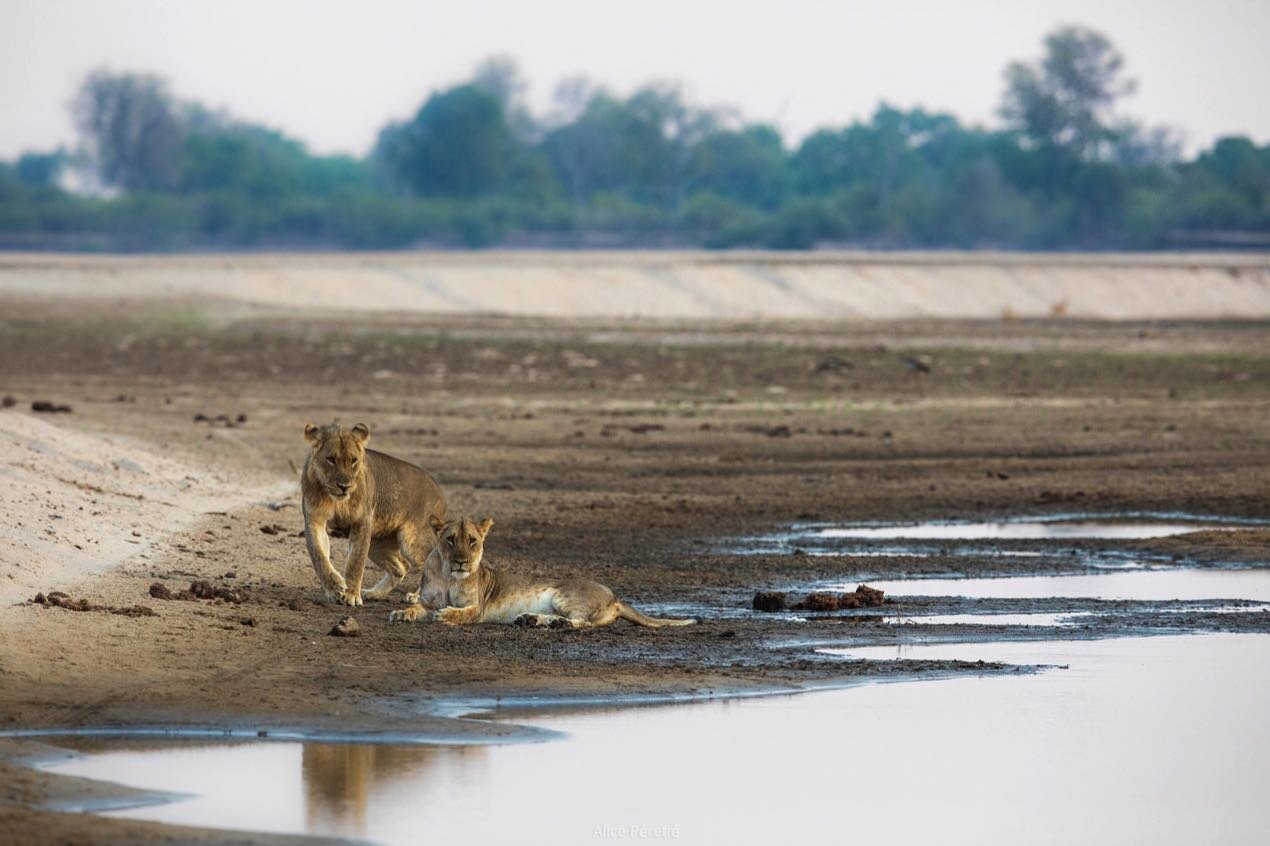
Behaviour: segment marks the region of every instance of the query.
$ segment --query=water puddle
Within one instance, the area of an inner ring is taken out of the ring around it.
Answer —
[[[871,586],[885,591],[888,598],[897,599],[907,596],[957,596],[971,598],[1067,598],[1158,601],[1179,600],[1248,600],[1270,603],[1270,570],[1202,570],[1187,569],[1112,571],[1091,575],[1042,576],[952,579],[942,578],[870,581]],[[855,582],[830,585],[832,590],[854,590]]]
[[[727,554],[789,554],[796,550],[809,555],[831,555],[849,557],[907,556],[928,557],[934,554],[966,555],[1035,556],[1042,554],[1034,550],[1013,550],[984,547],[934,549],[919,542],[936,541],[1002,541],[1137,540],[1168,537],[1198,531],[1232,529],[1251,526],[1267,525],[1267,521],[1239,518],[1224,518],[1185,514],[1137,512],[1125,514],[1076,514],[1013,518],[990,521],[865,522],[795,524],[785,531],[733,539],[721,551]],[[886,545],[884,541],[906,541],[911,543]]]
[[[1270,635],[1195,635],[1082,642],[936,645],[845,651],[849,656],[982,658],[1069,666],[1035,675],[992,676],[869,685],[807,694],[662,707],[565,713],[519,720],[568,734],[562,742],[461,748],[283,742],[269,743],[91,742],[86,757],[52,767],[53,771],[196,795],[184,801],[127,810],[111,815],[195,825],[365,838],[386,843],[496,842],[548,839],[562,844],[662,840],[695,843],[791,842],[841,831],[843,839],[934,842],[1131,843],[1260,842],[1269,826],[1270,722],[1263,718],[1270,695]]]
[[[891,616],[887,618],[889,622],[909,623],[925,625],[970,625],[993,626],[1029,626],[1050,627],[1068,625],[1078,622],[1082,615],[1073,613],[1030,613],[1014,614],[1002,613],[1000,614],[957,614],[935,615],[909,615]]]

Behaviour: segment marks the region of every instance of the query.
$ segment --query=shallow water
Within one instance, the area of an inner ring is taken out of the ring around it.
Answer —
[[[1016,521],[1008,522],[899,524],[880,526],[856,526],[823,528],[813,531],[809,536],[818,538],[964,540],[1014,539],[1143,539],[1167,537],[1201,530],[1228,527],[1205,524],[1144,522],[1123,523],[1087,521]]]
[[[1123,571],[1107,571],[1091,575],[1041,576],[990,578],[915,579],[905,580],[870,581],[870,586],[885,591],[888,598],[908,596],[959,596],[971,598],[1034,598],[1053,597],[1159,601],[1184,600],[1239,599],[1270,602],[1270,569],[1208,570],[1179,568]],[[834,589],[853,590],[856,582],[832,585]]]
[[[870,685],[799,695],[521,718],[570,735],[560,742],[472,748],[434,748],[286,743],[178,744],[130,750],[125,742],[53,770],[199,795],[199,799],[121,812],[125,816],[190,824],[344,835],[394,843],[670,841],[692,843],[777,843],[832,834],[835,840],[960,843],[1015,842],[1042,843],[1261,843],[1270,821],[1270,722],[1263,717],[1270,694],[1270,635],[1198,635],[1085,642],[911,646],[903,657],[958,657],[1068,664],[1071,668],[1040,673]]]
[[[805,554],[850,557],[905,556],[926,557],[936,553],[947,555],[1032,556],[1042,554],[1033,550],[1004,550],[993,547],[949,548],[934,550],[922,541],[1097,540],[1135,540],[1168,537],[1195,531],[1223,530],[1256,525],[1265,525],[1265,521],[1242,518],[1224,518],[1185,514],[1130,513],[1126,514],[1074,514],[1002,519],[997,521],[957,521],[838,523],[795,524],[786,530],[769,534],[737,538],[725,543],[720,551],[726,554],[781,554],[799,550]],[[898,545],[885,545],[881,541],[907,541]]]

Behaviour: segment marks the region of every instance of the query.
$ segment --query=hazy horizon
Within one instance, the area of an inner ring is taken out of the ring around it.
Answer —
[[[74,141],[66,106],[83,74],[96,67],[159,73],[170,80],[174,94],[285,131],[319,153],[365,154],[384,123],[410,115],[431,91],[465,79],[482,59],[498,53],[516,58],[529,84],[528,101],[536,115],[548,113],[555,83],[579,73],[622,94],[650,81],[679,81],[694,103],[737,108],[747,120],[774,123],[792,144],[811,131],[868,117],[879,102],[953,113],[965,123],[994,126],[1007,62],[1039,57],[1043,35],[1065,22],[1088,26],[1104,32],[1125,55],[1127,71],[1140,85],[1121,110],[1148,124],[1166,124],[1183,131],[1190,152],[1227,133],[1270,141],[1270,110],[1257,84],[1270,77],[1270,54],[1263,45],[1270,28],[1270,3],[1236,0],[1204,5],[1166,0],[1148,5],[1130,2],[1029,2],[906,0],[891,3],[745,2],[700,1],[687,6],[656,0],[636,5],[550,0],[532,6],[490,1],[453,6],[395,0],[300,2],[118,0],[109,4],[83,0],[4,0],[0,32],[0,109],[19,118],[0,124],[0,158]]]

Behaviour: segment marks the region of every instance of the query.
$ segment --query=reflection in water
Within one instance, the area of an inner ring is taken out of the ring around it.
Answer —
[[[877,526],[852,526],[824,528],[809,532],[809,536],[824,538],[964,540],[1018,539],[1145,539],[1167,537],[1206,529],[1227,528],[1219,525],[1178,523],[1128,523],[1081,521],[1012,521],[984,523],[924,523]]]
[[[881,580],[870,582],[870,586],[883,590],[890,599],[906,596],[958,596],[972,598],[1039,598],[1050,597],[1156,601],[1237,599],[1270,602],[1270,569],[1233,570],[1167,569],[1162,570],[1115,571],[1088,575],[1006,577],[998,578]],[[844,591],[855,587],[854,581],[836,586]]]
[[[905,655],[1038,661],[1071,667],[1038,674],[871,685],[795,696],[543,716],[519,720],[569,733],[566,741],[461,749],[318,748],[301,752],[297,744],[173,745],[164,751],[109,752],[53,768],[57,771],[197,793],[201,799],[123,812],[126,816],[190,824],[363,837],[386,843],[606,842],[779,843],[813,840],[956,843],[1261,843],[1270,824],[1270,723],[1263,718],[1270,695],[1270,637],[1263,635],[1194,635],[1076,642],[920,647]],[[290,789],[303,772],[303,791]]]
[[[1220,518],[1195,515],[1143,514],[1113,515],[1063,515],[1008,519],[990,522],[938,521],[907,523],[864,523],[796,524],[781,532],[730,539],[719,551],[723,554],[741,555],[764,554],[788,554],[796,550],[807,554],[849,557],[894,556],[928,557],[934,554],[957,556],[1039,556],[1035,550],[997,548],[996,541],[1135,540],[1167,537],[1198,531],[1224,530],[1252,526],[1268,525],[1266,521],[1243,518]],[[947,546],[950,542],[967,542],[971,545]],[[889,545],[885,541],[904,542]]]
[[[386,783],[401,778],[419,778],[439,751],[431,747],[320,743],[305,743],[302,750],[301,768],[305,795],[305,818],[309,829],[363,835],[367,832],[367,815],[371,796]]]

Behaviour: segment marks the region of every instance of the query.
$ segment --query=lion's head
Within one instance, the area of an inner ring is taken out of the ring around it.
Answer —
[[[440,551],[443,567],[443,574],[447,579],[452,575],[456,578],[467,578],[476,573],[480,566],[483,554],[483,542],[494,522],[491,518],[486,518],[479,523],[467,517],[460,517],[447,521],[433,515],[430,521],[433,528],[437,533],[437,546]]]
[[[361,422],[347,430],[334,423],[320,427],[313,424],[305,425],[304,435],[314,451],[308,466],[315,479],[333,499],[341,500],[354,493],[364,478],[365,470],[365,446],[369,437],[369,428]]]

